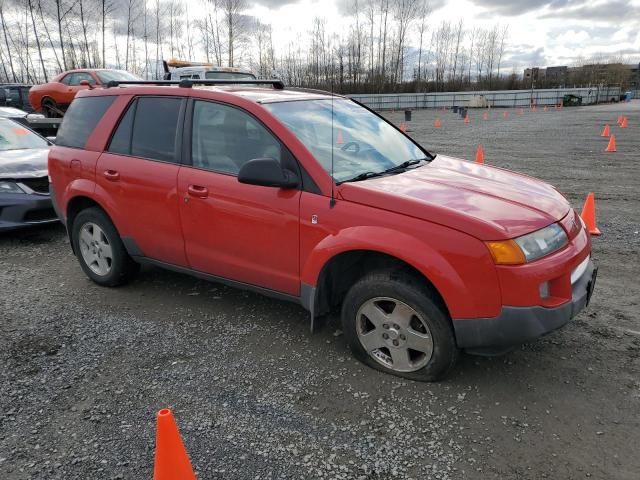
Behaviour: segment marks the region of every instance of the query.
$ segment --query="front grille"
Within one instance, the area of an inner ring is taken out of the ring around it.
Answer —
[[[44,221],[53,220],[57,218],[54,208],[42,208],[30,210],[24,215],[23,222],[37,222]]]
[[[40,178],[22,179],[18,180],[18,182],[24,184],[36,193],[47,194],[49,193],[49,182],[48,177],[38,177]]]

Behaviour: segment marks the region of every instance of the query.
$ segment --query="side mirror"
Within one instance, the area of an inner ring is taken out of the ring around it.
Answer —
[[[298,186],[299,182],[298,176],[293,172],[282,167],[278,161],[272,158],[258,158],[247,161],[241,168],[238,174],[238,181],[241,183],[264,186],[287,188],[294,188]]]
[[[86,80],[81,80],[79,83],[80,86],[85,86],[89,88],[89,89],[93,89],[93,86],[88,80],[84,79]]]

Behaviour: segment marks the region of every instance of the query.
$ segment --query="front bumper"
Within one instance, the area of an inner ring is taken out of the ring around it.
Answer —
[[[457,342],[459,348],[502,348],[527,342],[560,328],[587,306],[594,288],[597,270],[590,258],[584,271],[572,284],[572,296],[571,300],[557,307],[532,306],[528,307],[503,306],[501,312],[497,317],[453,320],[453,324]]]
[[[59,221],[53,207],[50,195],[36,194],[22,194],[4,193],[0,195],[0,231],[5,231],[45,224],[54,223]]]

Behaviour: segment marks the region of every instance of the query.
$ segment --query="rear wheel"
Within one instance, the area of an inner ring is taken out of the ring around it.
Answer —
[[[126,251],[115,226],[104,212],[97,208],[90,208],[80,212],[74,220],[72,228],[72,238],[74,249],[83,270],[89,278],[100,285],[112,287],[123,284],[133,278],[139,269],[139,265],[133,261]]]
[[[346,295],[342,310],[342,319],[345,335],[356,358],[373,368],[402,377],[423,381],[434,381],[444,378],[455,364],[459,353],[449,318],[431,289],[417,278],[403,274],[398,275],[385,271],[367,275],[354,284]]]
[[[41,101],[41,105],[43,113],[47,118],[57,118],[61,116],[59,107],[53,99],[46,97]]]

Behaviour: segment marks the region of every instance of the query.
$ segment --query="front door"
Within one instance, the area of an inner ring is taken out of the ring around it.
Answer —
[[[192,269],[217,276],[293,295],[299,295],[299,216],[300,190],[258,186],[238,183],[237,177],[240,167],[249,159],[270,157],[278,160],[288,167],[297,169],[297,165],[287,150],[259,121],[241,109],[218,103],[196,100],[189,114],[192,120],[190,153],[178,175],[178,193],[182,200],[180,210],[188,262]]]

